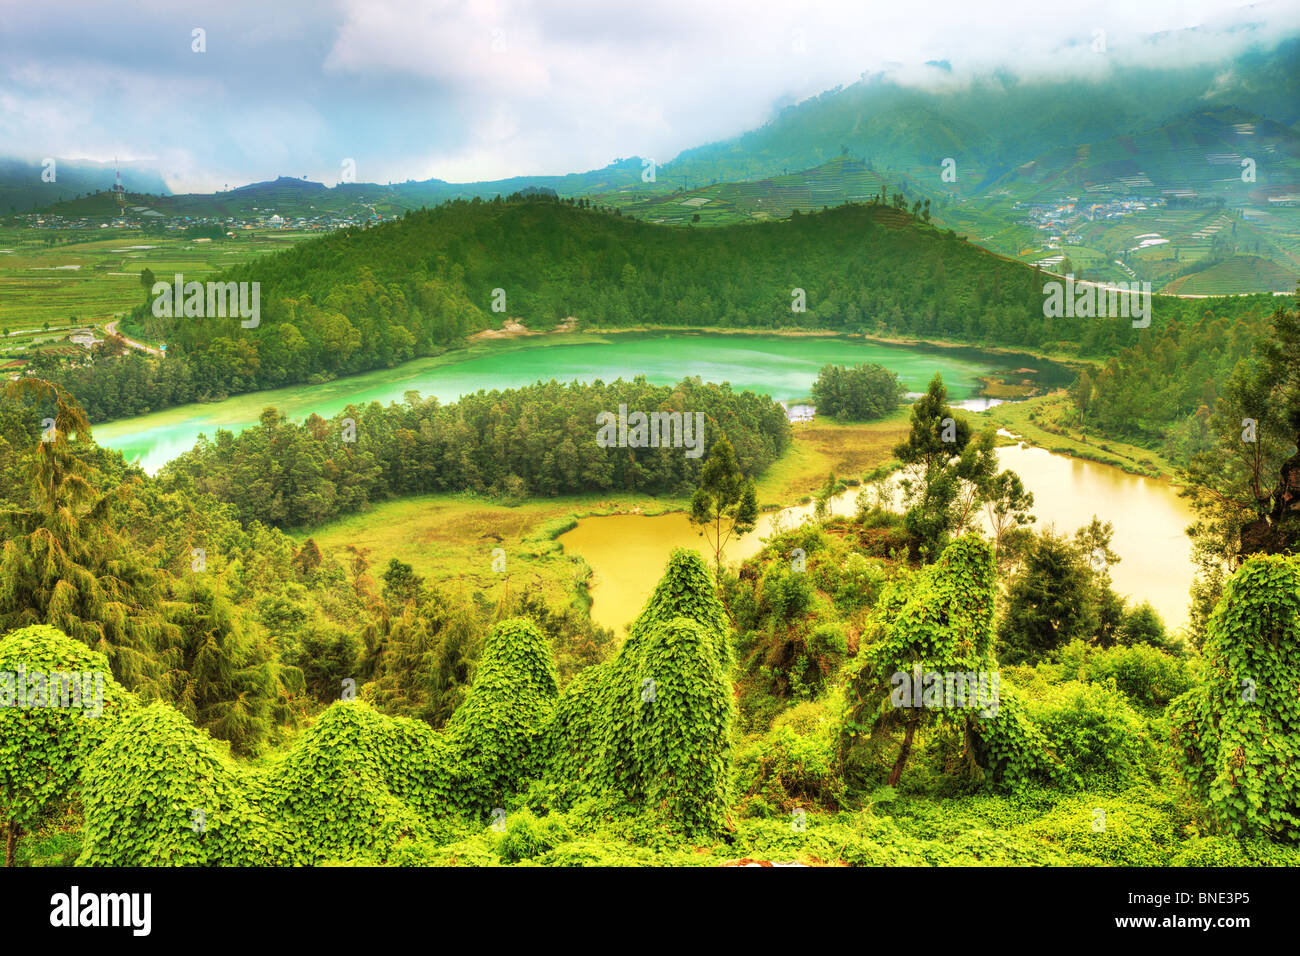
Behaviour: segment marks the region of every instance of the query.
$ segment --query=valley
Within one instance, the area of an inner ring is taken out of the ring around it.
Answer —
[[[1277,921],[1281,869],[1300,864],[1300,12],[1285,4],[1096,4],[1047,14],[933,0],[895,10],[845,2],[597,5],[403,3],[118,5],[101,18],[54,0],[5,12],[0,149],[0,802],[6,927],[124,931],[179,946],[212,899],[235,913],[212,935],[305,945],[350,935],[316,910],[330,894],[401,926],[440,903],[477,917],[426,870],[597,867],[626,904],[623,867],[847,868],[887,920],[941,899],[1013,917],[1013,935],[1043,939],[1152,926],[1247,929]],[[487,912],[504,897],[468,888]]]

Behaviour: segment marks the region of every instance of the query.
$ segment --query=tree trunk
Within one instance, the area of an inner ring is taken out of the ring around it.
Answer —
[[[6,855],[5,866],[10,867],[14,866],[17,840],[19,833],[19,828],[16,822],[9,821],[7,827]]]
[[[906,724],[904,738],[900,752],[889,777],[888,784],[891,788],[897,786],[902,774],[905,765],[910,755],[910,751],[912,747],[914,734],[919,718],[914,718]]]

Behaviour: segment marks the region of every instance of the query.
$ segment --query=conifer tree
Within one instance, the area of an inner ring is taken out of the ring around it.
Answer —
[[[45,416],[40,439],[24,458],[28,506],[0,511],[5,540],[0,556],[0,632],[35,624],[48,624],[107,656],[115,677],[127,688],[152,696],[166,696],[168,690],[164,657],[178,645],[180,631],[169,619],[165,576],[153,570],[112,525],[112,505],[130,493],[129,483],[104,494],[95,488],[100,477],[82,456],[89,449],[90,429],[81,410],[62,388],[29,376],[6,383],[1,393],[6,400],[22,404],[35,417]]]

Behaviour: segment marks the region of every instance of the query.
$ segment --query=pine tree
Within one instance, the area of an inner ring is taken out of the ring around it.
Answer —
[[[733,537],[739,537],[753,530],[757,521],[758,511],[754,483],[741,472],[730,443],[725,437],[718,440],[712,447],[701,471],[700,481],[691,501],[690,523],[699,527],[713,553],[717,572],[721,573],[723,550]]]

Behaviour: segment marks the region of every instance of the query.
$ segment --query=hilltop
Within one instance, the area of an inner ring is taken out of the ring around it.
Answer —
[[[227,317],[158,318],[142,303],[122,328],[127,335],[169,345],[165,364],[135,355],[66,371],[60,376],[96,420],[179,404],[384,368],[461,346],[469,335],[514,320],[533,330],[557,328],[723,327],[756,330],[801,328],[1086,355],[1111,355],[1144,339],[1127,318],[1044,318],[1043,271],[997,256],[927,221],[925,208],[897,192],[886,202],[850,203],[812,214],[705,228],[656,225],[592,206],[587,200],[530,199],[457,201],[374,227],[342,229],[204,278],[260,284],[260,322],[250,329]],[[1223,300],[1157,299],[1158,332],[1198,319],[1208,309],[1227,317],[1268,314],[1274,303],[1266,296]]]

